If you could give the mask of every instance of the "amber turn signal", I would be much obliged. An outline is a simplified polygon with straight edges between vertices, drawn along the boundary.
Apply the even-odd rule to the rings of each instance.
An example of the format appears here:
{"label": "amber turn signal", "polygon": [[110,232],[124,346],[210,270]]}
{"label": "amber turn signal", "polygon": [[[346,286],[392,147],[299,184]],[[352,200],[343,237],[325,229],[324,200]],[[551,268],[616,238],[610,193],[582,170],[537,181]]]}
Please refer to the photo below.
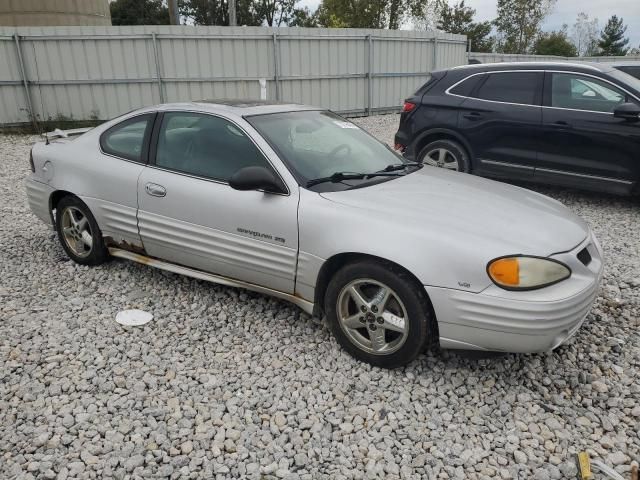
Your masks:
{"label": "amber turn signal", "polygon": [[510,286],[519,286],[519,264],[517,258],[503,258],[497,260],[490,264],[489,269],[489,274],[497,283]]}

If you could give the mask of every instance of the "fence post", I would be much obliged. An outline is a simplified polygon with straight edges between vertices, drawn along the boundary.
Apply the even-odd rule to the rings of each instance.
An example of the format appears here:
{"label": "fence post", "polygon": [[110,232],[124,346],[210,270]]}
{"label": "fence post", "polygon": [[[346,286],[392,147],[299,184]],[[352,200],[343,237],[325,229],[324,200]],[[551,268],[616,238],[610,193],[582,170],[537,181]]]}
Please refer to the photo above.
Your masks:
{"label": "fence post", "polygon": [[276,92],[276,100],[280,101],[281,99],[279,79],[280,74],[279,69],[280,71],[279,50],[279,46],[277,38],[277,34],[274,30],[273,35],[274,61],[274,76]]}
{"label": "fence post", "polygon": [[367,42],[367,105],[366,110],[369,117],[372,113],[372,86],[373,52],[373,40],[370,34],[365,37]]}
{"label": "fence post", "polygon": [[438,57],[437,59],[438,53],[438,38],[436,33],[433,38],[433,52],[432,67],[432,71],[433,71],[437,70],[438,62]]}
{"label": "fence post", "polygon": [[160,68],[159,57],[159,49],[156,36],[156,32],[152,32],[152,39],[154,54],[155,63],[156,71],[156,75],[159,92],[160,103],[165,103],[165,98],[163,90],[162,80]]}
{"label": "fence post", "polygon": [[14,33],[14,37],[16,49],[17,56],[19,61],[19,65],[20,69],[22,82],[24,87],[26,98],[29,111],[29,115],[30,119],[35,131],[38,131],[38,126],[33,108],[33,104],[31,98],[25,67],[24,65],[18,33]]}

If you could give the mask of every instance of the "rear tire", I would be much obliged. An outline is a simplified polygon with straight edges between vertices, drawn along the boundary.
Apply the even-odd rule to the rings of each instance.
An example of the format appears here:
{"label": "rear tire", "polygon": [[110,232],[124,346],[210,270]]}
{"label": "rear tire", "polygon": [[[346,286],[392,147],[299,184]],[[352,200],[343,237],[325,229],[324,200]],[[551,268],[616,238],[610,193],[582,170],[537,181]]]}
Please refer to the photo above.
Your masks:
{"label": "rear tire", "polygon": [[424,164],[461,172],[470,173],[470,164],[467,152],[461,144],[452,140],[438,140],[428,144],[420,150],[417,156],[417,161]]}
{"label": "rear tire", "polygon": [[59,240],[67,255],[75,262],[82,265],[100,265],[108,258],[108,252],[104,244],[101,232],[95,219],[86,204],[77,197],[71,195],[61,198],[56,207],[56,228]]}
{"label": "rear tire", "polygon": [[408,272],[390,263],[364,260],[344,266],[336,273],[329,283],[325,297],[325,311],[331,331],[340,345],[356,359],[384,368],[395,368],[405,365],[415,359],[424,350],[430,335],[434,334],[432,310],[427,295]]}

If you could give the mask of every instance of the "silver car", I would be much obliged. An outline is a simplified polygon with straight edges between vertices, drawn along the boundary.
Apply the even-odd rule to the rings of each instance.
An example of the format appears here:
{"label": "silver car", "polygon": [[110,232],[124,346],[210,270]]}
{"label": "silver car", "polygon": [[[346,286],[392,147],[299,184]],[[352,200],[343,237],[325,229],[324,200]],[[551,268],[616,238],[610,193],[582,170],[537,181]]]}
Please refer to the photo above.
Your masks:
{"label": "silver car", "polygon": [[535,353],[554,349],[573,335],[583,322],[595,298],[603,269],[602,251],[588,224],[556,201],[528,190],[468,175],[408,162],[352,123],[328,111],[299,105],[233,101],[203,102],[161,105],[137,110],[86,132],[58,131],[32,148],[31,173],[26,184],[30,207],[41,220],[54,225],[66,253],[80,265],[97,265],[114,256],[217,283],[245,288],[289,300],[316,317],[326,316],[337,341],[354,357],[381,367],[397,367],[411,361],[431,342],[444,348]]}

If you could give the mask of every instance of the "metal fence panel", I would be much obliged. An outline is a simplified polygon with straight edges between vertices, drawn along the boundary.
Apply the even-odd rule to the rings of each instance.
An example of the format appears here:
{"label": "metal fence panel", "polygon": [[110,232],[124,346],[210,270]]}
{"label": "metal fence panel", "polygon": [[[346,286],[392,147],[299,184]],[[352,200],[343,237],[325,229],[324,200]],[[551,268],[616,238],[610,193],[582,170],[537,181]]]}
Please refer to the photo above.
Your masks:
{"label": "metal fence panel", "polygon": [[[266,80],[267,98],[317,105],[345,113],[358,114],[383,110],[397,110],[403,98],[413,92],[432,70],[466,63],[466,40],[464,36],[441,33],[360,29],[319,29],[299,28],[152,26],[96,27],[1,27],[0,35],[0,125],[22,124],[31,121],[108,119],[138,107],[158,103],[210,98],[259,98],[261,93],[260,80]],[[18,43],[23,61],[21,65],[17,50]]]}

